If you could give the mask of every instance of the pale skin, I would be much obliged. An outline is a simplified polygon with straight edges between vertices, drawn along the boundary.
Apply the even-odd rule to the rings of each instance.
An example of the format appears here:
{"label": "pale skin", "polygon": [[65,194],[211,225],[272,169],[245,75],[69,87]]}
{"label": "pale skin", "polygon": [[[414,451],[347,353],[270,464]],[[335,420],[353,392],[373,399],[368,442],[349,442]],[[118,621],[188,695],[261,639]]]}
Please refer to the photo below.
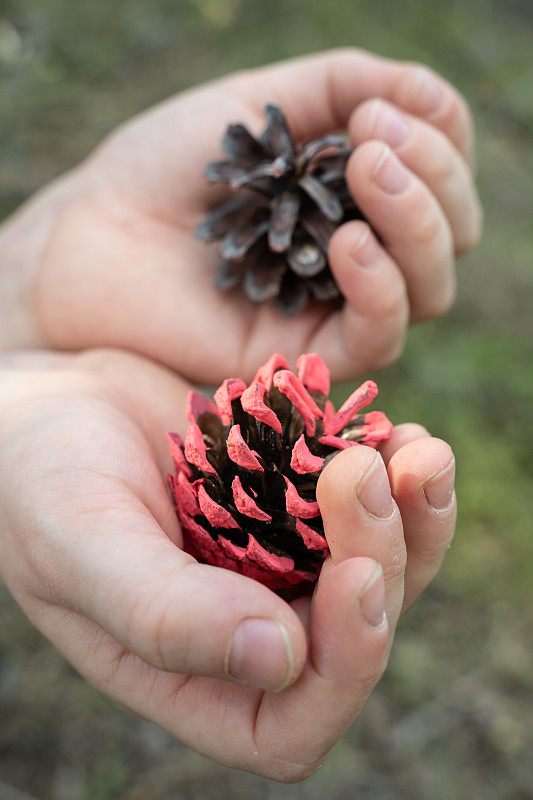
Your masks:
{"label": "pale skin", "polygon": [[[0,346],[75,349],[98,346],[124,347],[167,365],[194,382],[217,383],[232,374],[247,379],[277,350],[293,364],[301,352],[319,351],[330,368],[333,380],[342,380],[388,364],[399,355],[408,323],[439,315],[450,306],[455,292],[454,259],[478,240],[481,216],[472,174],[473,135],[470,114],[465,101],[451,85],[423,66],[384,59],[358,50],[341,50],[299,59],[229,77],[179,95],[132,120],[113,134],[83,163],[30,200],[0,229]],[[330,262],[345,299],[343,306],[311,305],[295,319],[284,319],[270,302],[258,307],[247,301],[239,288],[220,294],[212,285],[219,258],[215,248],[192,238],[193,230],[225,192],[209,184],[202,175],[206,162],[221,157],[220,140],[229,122],[245,122],[257,135],[264,129],[263,106],[276,102],[284,109],[297,141],[304,141],[332,130],[346,129],[355,148],[347,173],[350,190],[380,239],[361,221],[341,226],[330,243]]]}
{"label": "pale skin", "polygon": [[455,521],[454,460],[449,446],[417,425],[400,425],[379,454],[364,445],[339,453],[321,474],[317,494],[331,551],[313,595],[288,603],[255,581],[220,568],[199,564],[183,551],[180,528],[162,477],[171,467],[162,432],[169,429],[184,433],[186,383],[169,371],[139,357],[103,349],[70,356],[50,353],[6,353],[0,360],[0,571],[11,593],[31,620],[90,682],[130,712],[153,721],[190,746],[220,762],[286,782],[302,780],[320,767],[341,735],[357,717],[384,670],[398,619],[434,576],[453,535]]}

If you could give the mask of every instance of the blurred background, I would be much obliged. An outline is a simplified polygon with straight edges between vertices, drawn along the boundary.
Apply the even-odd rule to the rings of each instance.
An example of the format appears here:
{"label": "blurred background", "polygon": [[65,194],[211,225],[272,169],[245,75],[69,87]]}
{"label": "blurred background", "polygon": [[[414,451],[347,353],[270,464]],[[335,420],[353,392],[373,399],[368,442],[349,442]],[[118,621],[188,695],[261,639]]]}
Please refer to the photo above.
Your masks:
{"label": "blurred background", "polygon": [[[303,784],[286,786],[220,767],[193,753],[152,725],[128,718],[82,680],[32,627],[0,586],[0,800],[32,795],[40,800],[198,800],[353,798],[379,800],[533,799],[533,312],[533,5],[527,0],[477,0],[428,3],[423,0],[203,0],[0,0],[0,214],[3,218],[36,189],[81,159],[119,122],[176,91],[233,70],[339,45],[356,45],[390,57],[421,60],[441,72],[461,89],[472,106],[478,130],[479,186],[487,217],[482,245],[459,262],[459,298],[452,312],[438,321],[413,329],[400,362],[379,376],[382,406],[394,421],[417,420],[453,445],[457,458],[460,513],[456,538],[441,574],[400,625],[388,672],[356,725],[345,735],[322,770]],[[338,388],[338,398],[346,397],[347,386]]]}

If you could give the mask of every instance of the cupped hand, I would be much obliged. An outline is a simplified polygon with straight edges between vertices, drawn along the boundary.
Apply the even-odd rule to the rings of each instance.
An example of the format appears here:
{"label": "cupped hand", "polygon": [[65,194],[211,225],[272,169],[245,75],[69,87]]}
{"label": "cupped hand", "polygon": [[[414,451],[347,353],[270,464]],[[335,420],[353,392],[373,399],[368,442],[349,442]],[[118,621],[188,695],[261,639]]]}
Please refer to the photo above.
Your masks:
{"label": "cupped hand", "polygon": [[[454,296],[454,255],[469,248],[479,236],[480,214],[472,173],[472,124],[466,101],[447,82],[423,66],[384,59],[358,50],[342,50],[298,59],[234,75],[177,96],[134,119],[109,137],[79,168],[31,202],[6,224],[0,243],[12,282],[23,276],[26,285],[5,288],[6,311],[0,337],[10,346],[47,346],[62,349],[117,345],[153,358],[195,382],[218,383],[229,373],[252,379],[256,366],[276,351],[283,351],[292,364],[300,352],[317,351],[326,359],[334,380],[346,379],[391,362],[399,354],[408,322],[438,315],[448,308]],[[220,140],[229,122],[244,122],[256,135],[264,129],[263,107],[272,101],[282,107],[298,142],[335,130],[346,128],[355,147],[346,172],[351,192],[371,225],[354,221],[340,227],[330,243],[330,264],[346,301],[341,306],[311,303],[295,320],[283,317],[270,301],[260,306],[251,305],[239,287],[223,294],[214,288],[214,277],[220,258],[215,246],[195,240],[193,230],[224,195],[222,187],[209,185],[203,174],[207,162],[221,157]],[[32,265],[23,263],[26,250]]]}
{"label": "cupped hand", "polygon": [[331,550],[312,598],[298,598],[291,605],[253,579],[197,562],[182,550],[181,532],[162,477],[170,466],[164,430],[185,430],[183,411],[187,386],[167,370],[135,356],[104,350],[69,356],[45,353],[5,354],[0,361],[0,571],[6,584],[27,615],[82,675],[121,706],[160,725],[188,745],[218,761],[283,781],[302,780],[321,765],[335,743],[357,716],[384,669],[399,616],[436,573],[454,529],[453,457],[448,446],[416,425],[398,426],[380,454],[364,445],[340,452],[319,477],[318,496]]}

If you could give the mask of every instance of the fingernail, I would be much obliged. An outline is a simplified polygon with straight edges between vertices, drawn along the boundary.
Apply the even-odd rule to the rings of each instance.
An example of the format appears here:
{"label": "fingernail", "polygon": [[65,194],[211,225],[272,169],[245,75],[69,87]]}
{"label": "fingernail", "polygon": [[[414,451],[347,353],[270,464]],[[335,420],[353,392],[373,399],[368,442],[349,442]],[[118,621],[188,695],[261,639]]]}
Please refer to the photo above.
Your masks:
{"label": "fingernail", "polygon": [[367,267],[374,265],[377,261],[380,253],[379,245],[367,226],[365,230],[351,252],[351,256],[360,266]]}
{"label": "fingernail", "polygon": [[257,618],[249,618],[242,621],[234,631],[226,659],[226,670],[229,676],[243,684],[273,691],[280,691],[288,684],[292,671],[293,660],[288,633],[283,625],[272,620]]}
{"label": "fingernail", "polygon": [[409,125],[405,117],[397,110],[379,100],[375,100],[369,116],[370,136],[384,141],[392,147],[398,147],[406,138],[409,132]]}
{"label": "fingernail", "polygon": [[359,604],[362,615],[370,626],[375,627],[379,627],[382,623],[385,617],[385,588],[381,564],[378,563],[374,572],[363,589],[359,597]]}
{"label": "fingernail", "polygon": [[424,485],[424,493],[429,506],[436,510],[441,511],[447,509],[451,505],[454,493],[455,471],[455,459],[452,459],[447,466]]}
{"label": "fingernail", "polygon": [[376,184],[386,192],[392,194],[398,194],[404,191],[410,183],[410,173],[393,152],[388,145],[384,145],[382,153],[376,164],[372,174],[372,177]]}
{"label": "fingernail", "polygon": [[379,518],[389,518],[393,512],[393,504],[388,476],[384,463],[380,454],[376,453],[372,464],[360,482],[357,491],[357,495],[359,500],[368,513]]}
{"label": "fingernail", "polygon": [[436,110],[442,102],[444,91],[443,87],[433,75],[425,69],[419,69],[414,80],[412,92],[413,98],[418,112],[426,115]]}

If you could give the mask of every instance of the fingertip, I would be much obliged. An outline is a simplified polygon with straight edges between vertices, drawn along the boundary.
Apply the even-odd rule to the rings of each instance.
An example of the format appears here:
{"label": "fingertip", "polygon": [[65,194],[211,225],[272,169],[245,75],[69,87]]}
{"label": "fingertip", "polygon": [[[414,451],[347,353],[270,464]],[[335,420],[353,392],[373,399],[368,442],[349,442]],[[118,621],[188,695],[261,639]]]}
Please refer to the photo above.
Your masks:
{"label": "fingertip", "polygon": [[335,511],[345,496],[350,500],[354,500],[356,496],[356,488],[363,477],[374,463],[376,456],[375,449],[363,445],[338,452],[322,471],[318,479],[316,492],[317,498],[323,517],[329,515],[330,511]]}
{"label": "fingertip", "polygon": [[411,126],[408,117],[400,109],[380,98],[376,98],[365,102],[356,108],[349,123],[349,132],[351,140],[357,145],[366,140],[375,139],[384,142],[394,149],[400,148],[409,135]]}
{"label": "fingertip", "polygon": [[379,445],[379,450],[384,460],[385,464],[389,463],[394,453],[412,441],[415,441],[422,438],[427,438],[432,437],[430,433],[423,425],[416,423],[402,423],[394,426],[390,437],[384,442]]}
{"label": "fingertip", "polygon": [[421,433],[426,430],[421,426],[417,426],[408,422],[405,429],[407,441],[396,451],[391,459],[391,466],[400,465],[405,470],[416,470],[417,474],[427,479],[447,465],[454,456],[451,446],[445,440],[429,435],[413,436],[411,439],[411,433],[415,434],[418,428]]}
{"label": "fingertip", "polygon": [[394,454],[388,468],[393,494],[401,512],[404,525],[404,534],[408,555],[405,577],[405,591],[402,610],[406,609],[430,582],[438,571],[454,535],[456,519],[456,502],[454,488],[455,460],[450,446],[442,440],[429,437],[410,442]]}
{"label": "fingertip", "polygon": [[296,665],[293,645],[287,626],[280,621],[264,618],[246,618],[239,622],[231,637],[226,654],[225,666],[228,677],[238,683],[271,691],[280,691],[293,683],[299,672]]}
{"label": "fingertip", "polygon": [[376,266],[383,252],[368,222],[355,220],[344,224],[337,229],[330,241],[328,254],[332,268],[336,274],[337,280],[342,280],[349,276],[344,275],[350,267],[371,267]]}
{"label": "fingertip", "polygon": [[[376,187],[387,195],[401,195],[407,192],[413,183],[413,174],[403,163],[388,143],[375,139],[368,139],[357,146],[347,162],[346,177],[349,188],[357,203],[362,206],[363,211],[368,203],[368,192]],[[380,191],[376,197],[382,196]]]}
{"label": "fingertip", "polygon": [[275,692],[281,691],[295,682],[303,670],[307,657],[307,632],[298,614],[285,600],[255,580],[222,569],[223,576],[234,588],[219,593],[219,603],[226,606],[233,618],[228,619],[224,660],[224,677],[236,683]]}
{"label": "fingertip", "polygon": [[447,511],[454,502],[455,470],[455,459],[452,455],[447,465],[438,471],[425,482],[423,489],[426,501],[431,509],[438,512]]}
{"label": "fingertip", "polygon": [[455,506],[455,456],[449,444],[441,439],[428,436],[409,441],[393,454],[388,465],[388,471],[393,494],[399,503],[416,504],[431,512],[453,511]]}

